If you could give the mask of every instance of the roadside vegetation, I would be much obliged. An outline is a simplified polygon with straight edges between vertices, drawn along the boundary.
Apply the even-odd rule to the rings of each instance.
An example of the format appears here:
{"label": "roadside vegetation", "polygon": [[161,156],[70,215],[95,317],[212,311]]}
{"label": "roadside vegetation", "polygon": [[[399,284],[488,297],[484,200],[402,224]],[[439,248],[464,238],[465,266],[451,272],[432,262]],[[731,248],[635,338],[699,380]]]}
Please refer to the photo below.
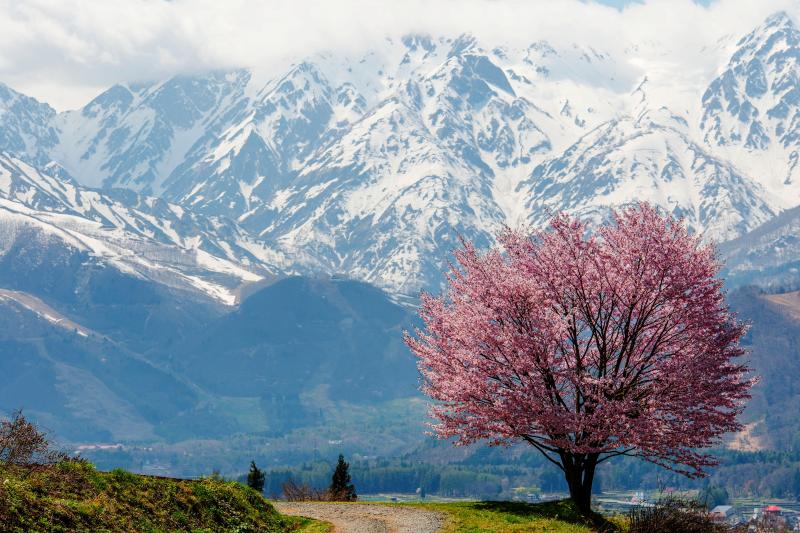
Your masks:
{"label": "roadside vegetation", "polygon": [[629,514],[630,533],[667,533],[679,531],[694,531],[710,533],[722,533],[734,530],[726,525],[716,522],[708,511],[707,507],[696,501],[686,500],[679,498],[668,497],[657,502],[653,506],[633,508]]}
{"label": "roadside vegetation", "polygon": [[[587,517],[571,499],[531,504],[519,502],[493,502],[489,501],[445,503],[433,502],[402,504],[440,511],[447,516],[442,533],[525,533],[529,532],[576,533],[674,533],[678,532],[705,533],[743,533],[748,530],[746,525],[736,527],[716,522],[706,508],[696,500],[667,497],[647,506],[633,507],[627,514],[608,516],[594,513]],[[766,521],[754,525],[756,531],[772,532],[788,531]]]}
{"label": "roadside vegetation", "polygon": [[18,412],[11,419],[0,422],[0,530],[14,532],[131,531],[191,531],[284,532],[301,531],[315,533],[326,531],[312,520],[281,516],[257,491],[240,483],[214,476],[197,480],[185,480],[135,475],[123,470],[99,472],[89,462],[69,457],[52,449],[46,437]]}
{"label": "roadside vegetation", "polygon": [[303,517],[289,517],[294,518],[298,521],[296,523],[298,528],[296,533],[329,533],[333,531],[333,527],[330,523],[318,520],[315,520]]}
{"label": "roadside vegetation", "polygon": [[105,473],[96,471],[92,465],[83,461],[65,460],[53,465],[29,467],[9,467],[2,470],[3,483],[0,489],[0,522],[5,530],[22,532],[41,531],[251,531],[277,532],[292,531],[300,527],[296,520],[281,516],[256,492],[238,483],[212,478],[197,480],[177,480],[135,475],[122,470]]}
{"label": "roadside vegetation", "polygon": [[620,517],[609,518],[596,515],[588,519],[571,500],[531,504],[518,502],[469,502],[447,503],[415,503],[411,505],[443,512],[447,517],[443,533],[515,533],[538,532],[558,533],[621,532],[627,531],[627,519]]}
{"label": "roadside vegetation", "polygon": [[310,501],[325,502],[352,502],[357,501],[358,497],[349,472],[349,464],[344,460],[344,456],[340,454],[335,468],[331,478],[330,486],[326,489],[322,489],[303,483],[299,483],[290,478],[282,484],[282,498],[287,501],[294,502]]}

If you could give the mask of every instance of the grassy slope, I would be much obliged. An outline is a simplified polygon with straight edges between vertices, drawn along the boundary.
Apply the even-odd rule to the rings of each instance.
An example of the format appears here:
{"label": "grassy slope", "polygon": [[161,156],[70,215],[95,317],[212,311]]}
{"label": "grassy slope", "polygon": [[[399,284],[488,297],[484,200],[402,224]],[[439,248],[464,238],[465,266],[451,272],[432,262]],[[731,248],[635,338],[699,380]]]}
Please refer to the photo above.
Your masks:
{"label": "grassy slope", "polygon": [[65,531],[224,531],[255,532],[324,531],[311,521],[282,516],[256,492],[238,483],[212,479],[189,481],[139,476],[120,470],[106,473],[97,471],[88,463],[66,462],[54,466],[35,470],[0,470],[0,522],[3,531],[35,532]]}
{"label": "grassy slope", "polygon": [[[89,463],[65,462],[54,466],[32,470],[0,470],[0,523],[3,531],[25,532],[78,531],[209,531],[326,533],[330,530],[327,524],[306,519],[282,516],[256,492],[238,483],[215,479],[179,480],[134,475],[124,471],[99,472]],[[538,504],[498,502],[433,503],[411,504],[444,512],[448,517],[443,533],[518,533],[528,532],[587,533],[598,529],[579,514],[568,500]],[[602,531],[624,530],[607,521]]]}
{"label": "grassy slope", "polygon": [[[567,500],[562,501],[531,504],[515,502],[479,502],[410,504],[443,512],[448,516],[443,533],[525,533],[529,532],[576,533],[586,533],[598,531],[598,527],[580,515],[571,502]],[[600,531],[609,532],[625,531],[624,521],[609,521],[599,517]]]}

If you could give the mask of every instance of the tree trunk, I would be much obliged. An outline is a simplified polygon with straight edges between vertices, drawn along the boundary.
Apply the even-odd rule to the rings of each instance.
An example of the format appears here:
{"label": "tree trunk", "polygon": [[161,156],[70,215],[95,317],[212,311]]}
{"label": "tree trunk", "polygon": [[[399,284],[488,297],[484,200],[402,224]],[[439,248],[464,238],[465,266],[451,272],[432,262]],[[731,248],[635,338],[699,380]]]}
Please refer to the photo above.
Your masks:
{"label": "tree trunk", "polygon": [[570,497],[582,513],[588,516],[591,514],[591,499],[593,479],[598,458],[596,454],[582,455],[584,454],[568,454],[564,453],[561,457],[566,480],[569,488]]}

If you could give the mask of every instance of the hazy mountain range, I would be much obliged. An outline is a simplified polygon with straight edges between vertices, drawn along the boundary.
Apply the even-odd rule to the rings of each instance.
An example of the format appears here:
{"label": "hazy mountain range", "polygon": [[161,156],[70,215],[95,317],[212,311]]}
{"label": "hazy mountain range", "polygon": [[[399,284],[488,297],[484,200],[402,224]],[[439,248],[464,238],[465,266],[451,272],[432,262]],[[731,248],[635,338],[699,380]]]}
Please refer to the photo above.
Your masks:
{"label": "hazy mountain range", "polygon": [[328,436],[372,451],[392,449],[422,432],[367,442],[364,437],[386,420],[362,423],[336,418],[345,404],[421,423],[413,362],[400,341],[402,329],[414,323],[408,309],[396,302],[413,302],[420,289],[439,290],[446,259],[461,234],[486,247],[503,225],[542,225],[558,209],[600,221],[610,208],[645,199],[684,219],[692,229],[719,243],[730,287],[748,284],[787,288],[800,286],[800,166],[800,30],[786,13],[776,13],[744,36],[716,43],[729,57],[713,79],[691,91],[670,93],[661,72],[633,80],[621,66],[628,60],[585,45],[560,48],[534,38],[526,48],[483,42],[471,37],[411,35],[356,56],[324,54],[307,58],[276,78],[253,68],[113,86],[80,109],[62,112],[0,84],[0,305],[3,311],[0,411],[23,403],[75,442],[208,438],[260,432],[273,436],[339,424],[350,432]]}
{"label": "hazy mountain range", "polygon": [[[467,35],[453,38],[411,35],[356,57],[318,55],[297,64],[282,76],[265,79],[256,68],[113,86],[81,109],[60,113],[5,86],[0,89],[0,143],[5,177],[0,184],[3,197],[40,212],[67,214],[99,223],[97,241],[113,239],[98,233],[109,227],[135,234],[144,246],[167,244],[186,257],[201,251],[187,272],[165,263],[166,277],[188,275],[188,283],[229,304],[235,300],[233,286],[272,273],[336,273],[375,284],[392,292],[413,295],[421,288],[438,286],[444,259],[459,233],[487,245],[501,225],[542,224],[556,209],[601,219],[609,207],[646,199],[685,219],[691,227],[718,241],[739,238],[800,203],[797,162],[800,143],[800,31],[786,13],[776,13],[739,40],[721,44],[731,55],[714,80],[693,94],[663,103],[664,82],[622,79],[620,64],[626,59],[581,46],[558,50],[544,41],[514,48],[482,43]],[[61,182],[62,192],[33,185],[44,179]],[[120,188],[133,191],[140,196],[112,192]],[[219,281],[220,269],[230,280]]]}

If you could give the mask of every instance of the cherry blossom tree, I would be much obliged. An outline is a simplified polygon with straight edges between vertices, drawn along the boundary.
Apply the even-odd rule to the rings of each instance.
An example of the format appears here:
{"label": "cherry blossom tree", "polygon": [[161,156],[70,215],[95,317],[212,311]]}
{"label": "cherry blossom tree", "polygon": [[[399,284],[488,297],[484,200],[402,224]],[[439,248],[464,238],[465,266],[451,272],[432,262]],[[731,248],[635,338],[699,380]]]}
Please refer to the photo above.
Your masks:
{"label": "cherry blossom tree", "polygon": [[704,469],[716,462],[701,450],[715,444],[723,433],[742,429],[737,420],[752,385],[748,368],[737,359],[745,353],[738,343],[745,330],[725,304],[714,248],[687,232],[682,221],[662,216],[646,203],[613,213],[611,221],[590,233],[585,224],[563,215],[554,217],[547,230],[531,232],[507,230],[499,234],[500,247],[481,253],[465,240],[447,277],[447,289],[440,298],[423,293],[420,313],[425,325],[405,340],[418,359],[425,393],[437,402],[431,407],[436,435],[465,445],[486,438],[492,445],[526,441],[564,472],[571,497],[582,511],[590,512],[592,482],[597,464],[619,455],[635,455],[690,477],[704,476]]}

